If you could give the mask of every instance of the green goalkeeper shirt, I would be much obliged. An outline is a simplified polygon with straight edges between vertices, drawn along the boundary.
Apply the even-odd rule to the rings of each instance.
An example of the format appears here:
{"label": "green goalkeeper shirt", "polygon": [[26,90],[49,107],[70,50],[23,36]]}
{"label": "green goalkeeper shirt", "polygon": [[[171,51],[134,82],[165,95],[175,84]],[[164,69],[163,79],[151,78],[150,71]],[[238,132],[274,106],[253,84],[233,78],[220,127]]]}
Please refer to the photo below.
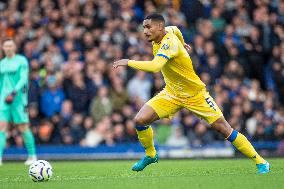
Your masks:
{"label": "green goalkeeper shirt", "polygon": [[11,92],[16,91],[16,95],[12,104],[12,106],[19,104],[27,105],[27,101],[28,101],[27,97],[28,81],[28,75],[29,69],[27,60],[24,56],[17,54],[14,57],[10,58],[6,57],[1,60],[0,63],[0,110],[6,109],[10,106],[5,103],[5,99]]}

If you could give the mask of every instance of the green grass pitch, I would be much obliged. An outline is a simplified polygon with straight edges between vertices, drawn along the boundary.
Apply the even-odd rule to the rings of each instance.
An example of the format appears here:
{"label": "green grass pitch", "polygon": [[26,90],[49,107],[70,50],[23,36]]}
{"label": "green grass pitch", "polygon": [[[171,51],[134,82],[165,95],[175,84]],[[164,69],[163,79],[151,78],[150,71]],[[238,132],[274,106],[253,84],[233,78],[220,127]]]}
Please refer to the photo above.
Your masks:
{"label": "green grass pitch", "polygon": [[284,159],[269,159],[272,168],[270,173],[265,175],[257,175],[255,166],[250,160],[244,159],[219,159],[215,160],[160,160],[160,162],[149,166],[142,172],[135,172],[131,171],[131,167],[134,161],[87,161],[51,162],[54,174],[51,180],[47,182],[37,183],[32,182],[28,175],[28,167],[24,166],[22,162],[18,163],[13,162],[7,163],[0,167],[0,189],[63,189],[96,189],[100,188],[111,189],[146,189],[150,188],[157,189],[218,189],[226,188],[231,189],[242,189],[240,188],[257,189],[280,189],[284,188]]}

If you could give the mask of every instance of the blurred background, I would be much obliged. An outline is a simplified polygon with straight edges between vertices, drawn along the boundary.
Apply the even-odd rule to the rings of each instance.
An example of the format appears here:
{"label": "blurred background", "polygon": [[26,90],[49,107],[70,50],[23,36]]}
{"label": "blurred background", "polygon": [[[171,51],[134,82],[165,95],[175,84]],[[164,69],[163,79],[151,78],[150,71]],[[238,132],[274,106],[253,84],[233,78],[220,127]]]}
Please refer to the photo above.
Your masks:
{"label": "blurred background", "polygon": [[[284,0],[278,0],[123,0],[12,0],[6,1],[0,0],[0,42],[7,37],[13,37],[18,47],[18,52],[28,57],[30,69],[29,96],[29,111],[32,130],[35,135],[39,157],[60,159],[73,158],[81,159],[90,158],[137,158],[144,152],[138,142],[134,126],[133,118],[142,105],[165,86],[160,73],[151,74],[127,68],[112,69],[112,61],[125,58],[137,60],[149,60],[153,59],[151,43],[144,41],[141,22],[146,15],[153,12],[161,12],[166,19],[166,25],[175,25],[182,31],[185,41],[192,46],[191,58],[198,74],[232,126],[246,135],[261,154],[268,156],[284,156]],[[182,110],[171,120],[161,120],[153,124],[156,142],[162,157],[228,157],[236,155],[234,149],[220,136],[187,110]],[[25,153],[21,136],[17,129],[11,125],[8,137],[8,146],[3,158],[12,159],[22,158]],[[4,58],[1,50],[0,58]]]}

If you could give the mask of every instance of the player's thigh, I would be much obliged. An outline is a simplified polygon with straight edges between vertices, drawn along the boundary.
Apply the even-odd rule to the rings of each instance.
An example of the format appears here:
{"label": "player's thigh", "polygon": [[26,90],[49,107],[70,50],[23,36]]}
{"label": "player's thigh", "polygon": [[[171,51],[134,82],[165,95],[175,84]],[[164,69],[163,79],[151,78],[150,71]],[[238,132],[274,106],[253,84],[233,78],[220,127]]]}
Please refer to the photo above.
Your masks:
{"label": "player's thigh", "polygon": [[29,122],[28,110],[27,105],[19,103],[20,104],[16,104],[12,107],[11,108],[11,114],[13,121],[13,123],[17,125],[24,124],[28,124]]}
{"label": "player's thigh", "polygon": [[185,104],[184,102],[184,107],[191,111],[192,112],[198,117],[201,119],[205,120],[208,124],[212,124],[213,123],[220,118],[223,117],[222,111],[220,109],[208,92],[204,90],[204,91],[199,92],[197,95],[187,100]]}
{"label": "player's thigh", "polygon": [[146,104],[151,107],[155,111],[159,118],[168,118],[173,116],[176,112],[182,108],[182,107],[179,102],[178,102],[170,97],[163,91],[161,91],[161,92],[147,102]]}

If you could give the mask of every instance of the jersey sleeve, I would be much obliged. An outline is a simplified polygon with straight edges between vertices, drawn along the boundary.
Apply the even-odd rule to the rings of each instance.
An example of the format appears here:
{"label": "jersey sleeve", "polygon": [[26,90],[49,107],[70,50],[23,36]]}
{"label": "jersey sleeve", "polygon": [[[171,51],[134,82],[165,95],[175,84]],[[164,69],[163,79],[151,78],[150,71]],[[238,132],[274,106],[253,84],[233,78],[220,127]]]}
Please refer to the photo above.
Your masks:
{"label": "jersey sleeve", "polygon": [[28,74],[29,70],[28,63],[27,59],[23,57],[22,62],[21,60],[21,65],[19,70],[20,74],[20,79],[17,83],[14,89],[17,93],[20,89],[22,89],[23,86],[28,83]]}
{"label": "jersey sleeve", "polygon": [[160,56],[163,57],[168,60],[176,56],[177,56],[178,52],[178,44],[173,40],[175,39],[171,38],[169,39],[164,41],[157,53],[156,56]]}
{"label": "jersey sleeve", "polygon": [[151,61],[141,61],[129,60],[127,65],[135,69],[150,72],[159,72],[163,67],[166,64],[167,60],[168,59],[163,58],[160,56],[155,56],[153,60]]}

